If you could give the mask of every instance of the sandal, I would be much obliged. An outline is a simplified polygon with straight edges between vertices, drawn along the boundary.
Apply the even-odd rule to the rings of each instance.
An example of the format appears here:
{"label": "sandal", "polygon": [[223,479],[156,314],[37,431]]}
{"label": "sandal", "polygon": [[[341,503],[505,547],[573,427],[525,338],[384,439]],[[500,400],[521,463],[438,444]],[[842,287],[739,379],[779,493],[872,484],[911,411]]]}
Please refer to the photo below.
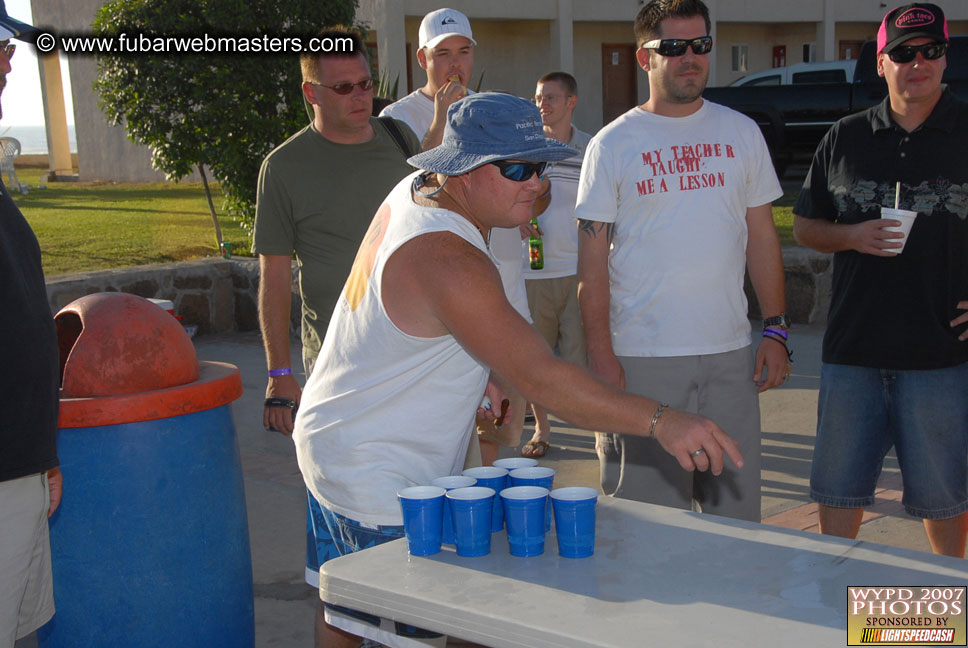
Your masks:
{"label": "sandal", "polygon": [[521,454],[523,457],[539,459],[545,456],[550,446],[549,442],[540,440],[533,440],[528,442],[522,447]]}

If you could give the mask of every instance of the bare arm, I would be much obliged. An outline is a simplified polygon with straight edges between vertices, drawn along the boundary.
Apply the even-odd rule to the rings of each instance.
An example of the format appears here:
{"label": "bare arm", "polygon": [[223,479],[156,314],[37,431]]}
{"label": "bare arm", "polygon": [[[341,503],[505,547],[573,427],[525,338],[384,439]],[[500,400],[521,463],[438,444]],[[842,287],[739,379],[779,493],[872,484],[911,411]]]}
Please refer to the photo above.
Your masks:
{"label": "bare arm", "polygon": [[423,139],[421,143],[423,152],[440,145],[443,135],[443,130],[445,122],[445,118],[439,121],[438,120],[435,113],[435,118]]}
{"label": "bare arm", "polygon": [[[289,330],[292,280],[291,259],[290,255],[260,255],[260,280],[258,296],[259,318],[266,353],[267,367],[271,369],[291,367]],[[301,395],[301,388],[293,375],[268,378],[266,397],[286,398],[299,402]],[[265,407],[263,423],[267,430],[271,428],[290,435],[293,429],[292,413],[288,408]]]}
{"label": "bare arm", "polygon": [[[772,317],[785,312],[785,292],[784,271],[779,240],[772,214],[772,204],[768,204],[748,209],[746,218],[748,231],[747,262],[750,278],[764,317]],[[758,391],[763,392],[784,382],[789,357],[781,344],[769,339],[763,339],[758,347],[755,360],[753,381],[757,383]],[[763,372],[764,366],[767,370],[765,378]]]}
{"label": "bare arm", "polygon": [[609,252],[615,224],[595,221],[579,220],[578,287],[579,300],[588,353],[589,369],[593,374],[620,389],[625,387],[624,372],[613,351],[610,328],[610,290],[608,268]]}
{"label": "bare arm", "polygon": [[873,219],[854,224],[841,224],[819,218],[815,219],[795,215],[794,224],[794,237],[800,244],[821,252],[830,253],[852,250],[865,254],[880,256],[894,256],[888,250],[901,247],[901,243],[892,240],[904,237],[901,233],[883,230],[884,227],[901,225],[898,221],[890,219]]}
{"label": "bare arm", "polygon": [[63,490],[63,476],[59,466],[49,470],[47,474],[48,479],[49,499],[50,503],[47,515],[48,519],[56,511],[61,501]]}
{"label": "bare arm", "polygon": [[439,88],[434,97],[434,118],[422,141],[422,146],[425,151],[440,145],[442,139],[447,118],[447,111],[452,104],[467,95],[467,89],[457,81],[449,81]]}
{"label": "bare arm", "polygon": [[[878,256],[894,256],[894,253],[885,250],[901,247],[901,243],[891,240],[904,237],[901,233],[882,230],[883,227],[900,225],[899,221],[891,219],[873,219],[855,224],[838,224],[822,219],[809,219],[795,214],[794,227],[794,236],[799,243],[819,251],[830,253],[848,250],[854,250],[858,252]],[[968,313],[964,313],[950,322],[950,326],[954,328],[968,323]],[[968,310],[968,299],[955,305],[959,309]],[[959,341],[968,341],[968,329],[959,335]]]}
{"label": "bare arm", "polygon": [[[956,328],[965,324],[968,324],[968,299],[960,302],[956,305],[956,308],[966,311],[950,322],[951,328]],[[968,328],[960,334],[958,339],[961,341],[968,341]]]}
{"label": "bare arm", "polygon": [[[448,331],[471,353],[531,400],[570,422],[597,430],[646,436],[658,402],[619,391],[579,367],[556,358],[544,340],[508,303],[496,270],[488,257],[453,235],[440,233],[420,236],[403,245],[388,261],[384,271],[384,303],[394,323],[408,333],[427,337]],[[722,471],[724,450],[738,467],[743,460],[732,440],[710,420],[669,409],[662,416],[655,430],[657,441],[687,469]],[[694,459],[689,453],[701,447],[707,453]]]}

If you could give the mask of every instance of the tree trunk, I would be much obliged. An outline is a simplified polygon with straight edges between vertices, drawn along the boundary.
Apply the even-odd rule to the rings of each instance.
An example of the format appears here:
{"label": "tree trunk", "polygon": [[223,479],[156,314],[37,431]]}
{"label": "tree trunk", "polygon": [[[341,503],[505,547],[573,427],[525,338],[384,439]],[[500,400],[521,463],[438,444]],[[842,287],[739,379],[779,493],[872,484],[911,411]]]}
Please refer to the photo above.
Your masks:
{"label": "tree trunk", "polygon": [[220,254],[222,251],[222,234],[215,210],[206,174],[204,170],[203,165],[199,164],[198,167],[202,180],[212,219],[215,231],[217,247]]}

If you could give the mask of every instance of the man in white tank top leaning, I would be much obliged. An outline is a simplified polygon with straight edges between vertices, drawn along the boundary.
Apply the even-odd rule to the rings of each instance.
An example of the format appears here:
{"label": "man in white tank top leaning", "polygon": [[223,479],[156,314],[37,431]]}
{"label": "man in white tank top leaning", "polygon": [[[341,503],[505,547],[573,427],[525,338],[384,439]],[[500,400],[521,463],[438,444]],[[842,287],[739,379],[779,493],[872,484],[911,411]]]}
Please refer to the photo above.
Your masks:
{"label": "man in white tank top leaning", "polygon": [[[480,93],[462,99],[450,108],[441,146],[412,157],[409,162],[420,170],[399,183],[380,207],[361,246],[327,332],[316,367],[305,388],[294,434],[300,471],[320,506],[313,521],[328,528],[336,546],[321,549],[320,555],[339,555],[404,536],[402,515],[395,494],[404,487],[429,484],[434,478],[459,473],[474,430],[475,410],[485,393],[497,404],[503,397],[490,378],[498,377],[560,418],[583,427],[630,435],[651,436],[688,471],[723,472],[724,452],[738,468],[743,460],[732,439],[708,419],[661,406],[656,400],[625,393],[592,376],[583,368],[556,358],[549,346],[508,301],[487,244],[492,227],[516,228],[528,221],[541,190],[544,163],[575,155],[575,150],[544,136],[539,110],[530,102],[502,93]],[[360,636],[391,646],[441,645],[442,637],[327,605],[327,627],[320,640],[327,647],[357,646]]]}

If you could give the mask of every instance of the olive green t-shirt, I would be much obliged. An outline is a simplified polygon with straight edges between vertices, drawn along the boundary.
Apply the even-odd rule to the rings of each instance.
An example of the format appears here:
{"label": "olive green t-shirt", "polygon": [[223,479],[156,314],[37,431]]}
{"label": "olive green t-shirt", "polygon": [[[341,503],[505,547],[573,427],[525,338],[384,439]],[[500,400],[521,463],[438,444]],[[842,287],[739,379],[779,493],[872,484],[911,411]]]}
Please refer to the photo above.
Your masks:
{"label": "olive green t-shirt", "polygon": [[[338,144],[325,139],[310,125],[298,132],[270,153],[263,162],[259,176],[254,234],[254,249],[257,254],[290,255],[295,252],[300,274],[299,282],[302,299],[302,331],[303,359],[313,361],[318,353],[330,319],[360,244],[373,216],[390,190],[412,170],[399,146],[375,118],[370,119],[376,137],[363,144]],[[396,122],[413,151],[420,151],[419,140],[403,122]]]}

